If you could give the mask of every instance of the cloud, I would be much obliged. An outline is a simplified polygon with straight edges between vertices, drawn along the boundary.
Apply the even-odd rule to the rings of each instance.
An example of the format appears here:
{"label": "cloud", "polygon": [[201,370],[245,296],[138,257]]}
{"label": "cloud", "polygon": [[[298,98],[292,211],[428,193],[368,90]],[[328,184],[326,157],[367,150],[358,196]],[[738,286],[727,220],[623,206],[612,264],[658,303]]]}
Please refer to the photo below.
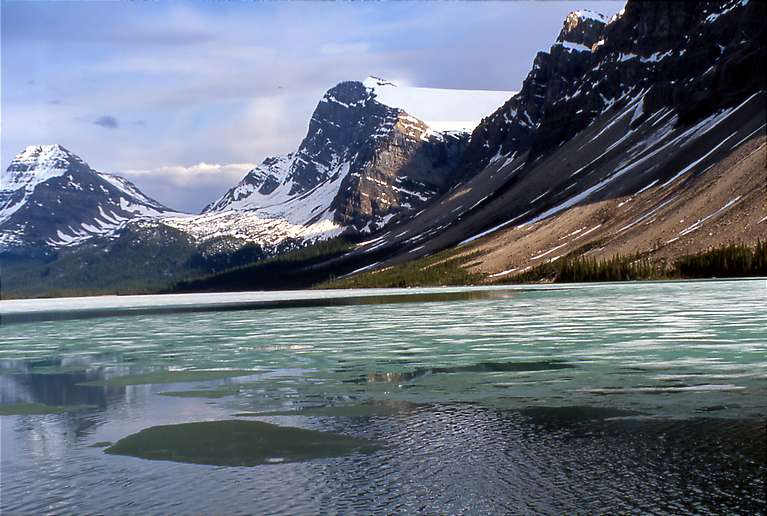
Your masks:
{"label": "cloud", "polygon": [[95,119],[92,123],[99,126],[109,129],[115,129],[119,128],[119,122],[117,118],[111,115],[102,115]]}
{"label": "cloud", "polygon": [[128,178],[132,181],[144,192],[171,208],[191,213],[199,212],[202,208],[220,196],[230,187],[234,185],[250,170],[255,167],[256,163],[234,163],[224,164],[200,162],[192,165],[166,165],[151,169],[131,170],[121,171],[117,173]]}
{"label": "cloud", "polygon": [[[146,4],[137,6],[122,2],[74,2],[67,5],[45,2],[29,2],[22,5],[3,2],[3,14],[14,23],[3,23],[4,43],[7,34],[12,40],[25,40],[35,43],[72,44],[123,45],[146,47],[187,47],[191,45],[202,45],[215,39],[216,33],[206,23],[205,17],[194,9],[180,5]],[[88,30],[72,30],[72,28],[87,25]]]}
{"label": "cloud", "polygon": [[190,166],[178,165],[168,165],[146,170],[126,170],[121,173],[131,177],[142,177],[152,176],[157,179],[161,179],[179,185],[190,185],[190,182],[203,182],[213,178],[217,180],[223,179],[233,181],[239,181],[245,173],[255,167],[256,163],[240,163],[222,164],[201,162]]}

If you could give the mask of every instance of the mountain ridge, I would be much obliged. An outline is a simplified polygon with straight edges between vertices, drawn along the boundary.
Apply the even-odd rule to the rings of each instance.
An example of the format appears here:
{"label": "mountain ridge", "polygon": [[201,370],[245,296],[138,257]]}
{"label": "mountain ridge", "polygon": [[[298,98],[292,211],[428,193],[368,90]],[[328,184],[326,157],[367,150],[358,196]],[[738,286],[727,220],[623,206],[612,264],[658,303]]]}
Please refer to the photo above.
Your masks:
{"label": "mountain ridge", "polygon": [[[442,96],[425,111],[440,119],[439,105],[452,95],[453,91],[424,88],[405,88],[392,95],[399,86],[379,78],[369,78],[364,81],[344,81],[328,90],[320,101],[311,117],[306,135],[295,152],[282,156],[270,156],[221,197],[204,208],[200,218],[165,221],[203,240],[211,233],[243,231],[246,239],[272,250],[285,244],[300,245],[345,234],[373,233],[394,220],[419,211],[433,198],[451,186],[451,175],[468,135],[454,130],[436,132],[424,122],[393,104],[401,100],[405,103],[424,99],[442,92]],[[468,96],[496,96],[507,93],[457,90],[464,99]],[[246,219],[248,228],[241,227]]]}
{"label": "mountain ridge", "polygon": [[76,245],[94,236],[110,234],[131,219],[144,217],[155,218],[177,213],[145,195],[132,183],[124,178],[94,170],[80,157],[58,144],[28,146],[17,155],[3,174],[0,186],[0,249],[17,251],[26,247],[34,254],[47,252],[46,248],[53,248]]}
{"label": "mountain ridge", "polygon": [[198,250],[206,261],[251,245],[256,257],[271,256],[329,238],[346,238],[351,248],[313,263],[302,282],[358,272],[378,271],[444,252],[473,257],[461,266],[491,282],[567,256],[603,257],[615,252],[664,260],[726,241],[728,233],[745,242],[767,237],[767,192],[759,186],[767,168],[764,113],[767,108],[767,78],[753,71],[765,56],[765,3],[745,0],[727,0],[700,4],[631,2],[610,20],[596,12],[576,11],[568,15],[549,49],[538,53],[520,90],[480,120],[470,135],[438,131],[385,97],[405,98],[395,84],[379,78],[342,82],[330,89],[318,103],[305,138],[294,153],[267,158],[199,216],[169,216],[131,220],[115,234],[130,229],[131,238],[168,231]]}
{"label": "mountain ridge", "polygon": [[[546,227],[543,221],[578,206],[631,195],[641,191],[681,186],[686,192],[714,163],[725,158],[729,151],[764,132],[765,77],[758,74],[739,82],[745,61],[753,64],[764,52],[764,3],[733,1],[707,4],[700,10],[690,4],[629,2],[623,12],[604,25],[600,38],[592,46],[596,52],[582,50],[569,52],[553,44],[551,53],[539,53],[520,93],[488,118],[474,131],[462,165],[466,179],[453,195],[444,198],[393,234],[385,234],[354,252],[376,254],[376,270],[449,248],[525,228],[529,233]],[[716,88],[703,87],[701,95],[695,95],[696,83],[708,84],[712,76],[738,85],[733,91],[721,96]],[[557,258],[546,249],[525,251],[527,256],[515,256],[514,246],[509,246],[507,261],[523,264],[532,257]],[[748,37],[733,41],[728,35],[732,26],[748,26]],[[740,197],[728,210],[740,210],[754,197]],[[695,29],[693,36],[672,30],[678,23]],[[766,226],[752,225],[754,237],[765,236]],[[601,230],[583,243],[605,238]],[[571,74],[573,65],[585,71],[583,75]],[[571,30],[566,20],[559,38]],[[664,29],[657,32],[651,28],[658,24]],[[597,82],[590,75],[599,70]],[[758,187],[751,195],[760,196]],[[691,94],[697,101],[688,103]]]}

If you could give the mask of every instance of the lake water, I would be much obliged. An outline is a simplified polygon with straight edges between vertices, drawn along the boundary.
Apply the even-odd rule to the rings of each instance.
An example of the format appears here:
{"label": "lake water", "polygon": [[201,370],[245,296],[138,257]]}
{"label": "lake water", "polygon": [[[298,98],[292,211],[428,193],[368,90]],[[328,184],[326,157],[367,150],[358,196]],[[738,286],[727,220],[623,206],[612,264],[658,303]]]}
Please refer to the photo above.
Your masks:
{"label": "lake water", "polygon": [[[259,293],[19,301],[0,302],[0,408],[11,414],[0,417],[0,510],[3,514],[314,513],[424,512],[429,513],[765,513],[767,381],[767,282],[755,280],[405,290]],[[226,420],[255,421],[338,434],[377,443],[378,448],[324,457],[246,466],[217,465],[215,458],[200,464],[107,454],[104,447],[151,426]],[[18,415],[31,406],[60,407],[63,413]]]}

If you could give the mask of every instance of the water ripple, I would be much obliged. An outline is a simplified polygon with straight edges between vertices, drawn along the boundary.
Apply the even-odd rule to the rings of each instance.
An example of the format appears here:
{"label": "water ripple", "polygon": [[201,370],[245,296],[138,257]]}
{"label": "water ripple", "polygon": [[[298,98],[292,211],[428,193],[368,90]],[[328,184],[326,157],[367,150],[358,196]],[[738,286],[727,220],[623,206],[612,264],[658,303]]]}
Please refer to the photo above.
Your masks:
{"label": "water ripple", "polygon": [[[397,512],[450,513],[757,513],[764,508],[764,416],[767,411],[767,310],[764,281],[582,285],[517,292],[505,298],[406,304],[352,305],[168,314],[11,324],[0,327],[0,402],[94,406],[91,412],[2,418],[2,511],[9,513],[345,513]],[[115,440],[152,425],[227,418],[238,412],[300,411],[260,418],[264,421],[381,440],[389,445],[375,454],[251,468],[231,468],[155,462],[106,455],[92,443]],[[248,369],[253,376],[196,384],[90,388],[77,385],[87,380],[168,368],[183,369]],[[362,417],[301,416],[301,409],[353,406],[386,402],[387,411]],[[171,390],[225,388],[227,396],[214,399],[174,398],[158,394]]]}

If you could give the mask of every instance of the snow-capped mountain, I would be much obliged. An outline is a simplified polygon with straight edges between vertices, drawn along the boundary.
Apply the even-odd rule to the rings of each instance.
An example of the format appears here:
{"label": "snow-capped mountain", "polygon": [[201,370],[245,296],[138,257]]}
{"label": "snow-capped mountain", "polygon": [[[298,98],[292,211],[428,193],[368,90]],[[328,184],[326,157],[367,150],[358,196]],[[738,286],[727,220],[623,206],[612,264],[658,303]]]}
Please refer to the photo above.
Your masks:
{"label": "snow-capped mountain", "polygon": [[36,145],[28,147],[14,158],[10,165],[0,176],[0,251],[22,249],[42,251],[49,247],[53,248],[74,245],[97,235],[109,234],[128,220],[140,217],[153,217],[170,215],[174,212],[140,192],[132,183],[121,177],[95,171],[83,160],[60,145]]}
{"label": "snow-capped mountain", "polygon": [[[157,280],[171,279],[178,269],[203,261],[197,271],[212,272],[334,235],[376,233],[350,251],[339,251],[325,263],[313,262],[307,278],[322,279],[355,271],[385,268],[448,249],[472,258],[467,266],[491,280],[569,255],[607,256],[636,254],[666,260],[734,240],[748,243],[767,238],[767,192],[765,188],[767,76],[760,71],[767,60],[767,4],[754,0],[723,0],[709,3],[631,1],[612,19],[585,10],[570,13],[548,51],[538,53],[519,92],[479,92],[403,87],[379,78],[340,83],[325,94],[312,115],[306,136],[294,153],[268,158],[196,217],[171,213],[139,193],[129,183],[93,171],[77,157],[38,157],[54,151],[26,150],[4,174],[0,202],[0,244],[33,242],[43,247],[74,244],[99,234],[108,236],[109,250],[95,242],[89,256],[117,254],[129,248],[133,262],[147,254],[137,242],[152,241],[155,263],[164,243],[174,239],[177,252]],[[245,250],[244,261],[218,260]],[[260,288],[260,284],[235,284],[236,288]]]}
{"label": "snow-capped mountain", "polygon": [[[308,241],[330,237],[346,232],[369,232],[379,229],[395,218],[415,213],[454,184],[453,172],[469,135],[456,129],[471,129],[501,101],[511,96],[513,92],[480,91],[401,87],[382,79],[370,77],[362,82],[343,82],[330,89],[321,99],[310,120],[307,134],[295,153],[268,158],[245,176],[241,182],[203,210],[202,216],[191,219],[169,219],[164,222],[203,239],[227,233],[272,248],[285,240]],[[431,123],[450,130],[438,131],[405,109],[403,105],[429,118]]]}
{"label": "snow-capped mountain", "polygon": [[[415,213],[453,184],[453,172],[469,135],[457,129],[471,129],[502,100],[514,92],[455,90],[402,87],[381,79],[369,78],[362,82],[343,82],[328,91],[320,101],[311,118],[306,136],[295,153],[269,158],[246,175],[242,181],[196,216],[174,212],[142,194],[127,179],[94,171],[78,157],[58,145],[29,147],[15,158],[4,174],[0,202],[0,246],[5,250],[57,248],[77,245],[99,235],[119,238],[129,224],[128,234],[155,234],[164,227],[183,232],[209,253],[232,252],[245,245],[254,245],[272,253],[294,244],[300,244],[349,232],[372,232],[399,216]],[[395,104],[404,104],[447,131],[439,132]]]}

